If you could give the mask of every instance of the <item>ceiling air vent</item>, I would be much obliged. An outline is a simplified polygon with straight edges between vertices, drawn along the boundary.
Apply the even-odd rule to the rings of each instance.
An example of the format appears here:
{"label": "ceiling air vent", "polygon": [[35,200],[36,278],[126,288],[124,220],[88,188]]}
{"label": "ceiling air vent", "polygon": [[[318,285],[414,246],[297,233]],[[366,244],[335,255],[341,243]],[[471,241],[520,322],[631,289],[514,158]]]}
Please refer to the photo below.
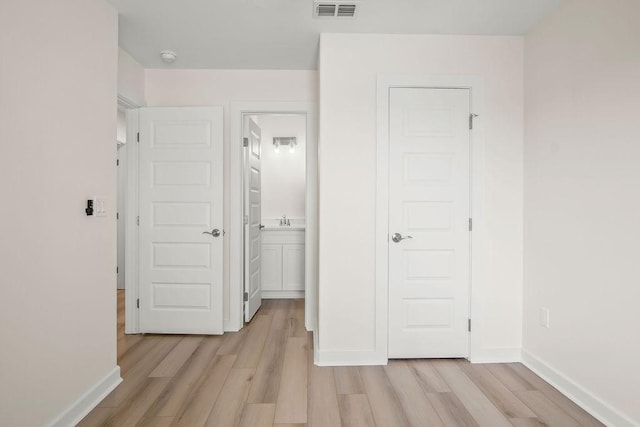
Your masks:
{"label": "ceiling air vent", "polygon": [[356,4],[341,4],[343,5],[338,5],[337,16],[340,17],[355,17],[356,8]]}
{"label": "ceiling air vent", "polygon": [[337,8],[337,4],[316,4],[316,16],[321,17],[334,17],[336,13]]}
{"label": "ceiling air vent", "polygon": [[357,4],[352,2],[347,3],[339,2],[330,2],[322,1],[320,2],[314,2],[314,16],[321,18],[354,18],[356,14]]}

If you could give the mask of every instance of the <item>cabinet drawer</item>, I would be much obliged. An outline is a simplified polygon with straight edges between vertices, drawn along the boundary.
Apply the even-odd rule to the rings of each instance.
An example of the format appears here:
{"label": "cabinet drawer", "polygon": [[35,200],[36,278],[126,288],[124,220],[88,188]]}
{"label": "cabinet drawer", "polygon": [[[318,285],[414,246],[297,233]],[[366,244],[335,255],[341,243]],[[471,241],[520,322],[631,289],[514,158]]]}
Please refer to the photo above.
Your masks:
{"label": "cabinet drawer", "polygon": [[263,243],[270,244],[304,244],[305,240],[305,230],[272,230],[266,231],[262,230],[261,237]]}

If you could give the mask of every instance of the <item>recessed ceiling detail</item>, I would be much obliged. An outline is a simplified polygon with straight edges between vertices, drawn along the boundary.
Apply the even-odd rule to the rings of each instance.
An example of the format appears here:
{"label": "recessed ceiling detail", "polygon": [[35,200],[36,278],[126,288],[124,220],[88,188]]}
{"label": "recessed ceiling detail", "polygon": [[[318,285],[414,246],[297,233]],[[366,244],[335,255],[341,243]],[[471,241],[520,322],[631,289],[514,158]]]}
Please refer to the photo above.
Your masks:
{"label": "recessed ceiling detail", "polygon": [[356,15],[357,3],[349,2],[350,3],[334,2],[318,1],[314,3],[314,16],[318,18],[354,18]]}

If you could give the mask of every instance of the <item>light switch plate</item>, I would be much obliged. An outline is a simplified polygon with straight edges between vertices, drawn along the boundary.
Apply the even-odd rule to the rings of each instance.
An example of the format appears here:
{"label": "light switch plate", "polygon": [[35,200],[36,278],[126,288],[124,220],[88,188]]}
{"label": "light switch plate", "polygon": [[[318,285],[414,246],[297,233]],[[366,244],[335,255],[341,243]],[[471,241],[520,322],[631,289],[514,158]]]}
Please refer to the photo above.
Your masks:
{"label": "light switch plate", "polygon": [[94,216],[99,217],[103,217],[107,216],[107,213],[106,198],[101,196],[97,196],[93,198],[93,200]]}

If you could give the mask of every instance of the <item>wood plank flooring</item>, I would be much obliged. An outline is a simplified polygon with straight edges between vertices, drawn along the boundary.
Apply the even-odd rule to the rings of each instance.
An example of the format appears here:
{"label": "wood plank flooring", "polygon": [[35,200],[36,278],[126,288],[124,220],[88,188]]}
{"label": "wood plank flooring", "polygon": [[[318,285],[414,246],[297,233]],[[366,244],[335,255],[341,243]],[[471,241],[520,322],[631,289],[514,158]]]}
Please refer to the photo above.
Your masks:
{"label": "wood plank flooring", "polygon": [[473,365],[463,360],[392,360],[388,366],[348,367],[318,367],[313,365],[312,335],[304,331],[304,302],[300,300],[266,300],[254,319],[242,331],[221,336],[194,336],[124,335],[124,291],[118,291],[118,360],[124,381],[81,422],[79,426],[244,426],[392,427],[409,426],[603,426],[599,422],[521,364]]}

